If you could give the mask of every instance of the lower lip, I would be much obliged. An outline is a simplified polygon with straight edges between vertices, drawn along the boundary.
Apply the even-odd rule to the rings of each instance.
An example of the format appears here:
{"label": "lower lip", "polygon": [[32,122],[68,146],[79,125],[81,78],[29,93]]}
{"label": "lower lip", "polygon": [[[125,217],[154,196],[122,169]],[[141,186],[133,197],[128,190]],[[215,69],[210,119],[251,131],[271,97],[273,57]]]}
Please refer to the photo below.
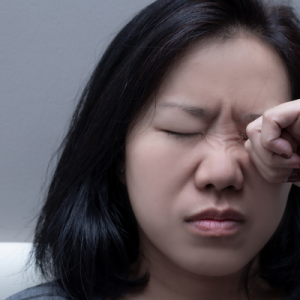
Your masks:
{"label": "lower lip", "polygon": [[230,220],[221,220],[205,219],[201,219],[203,220],[193,221],[189,221],[188,223],[193,230],[194,231],[198,234],[205,236],[230,236],[235,234],[241,229],[241,225],[244,223],[240,221]]}

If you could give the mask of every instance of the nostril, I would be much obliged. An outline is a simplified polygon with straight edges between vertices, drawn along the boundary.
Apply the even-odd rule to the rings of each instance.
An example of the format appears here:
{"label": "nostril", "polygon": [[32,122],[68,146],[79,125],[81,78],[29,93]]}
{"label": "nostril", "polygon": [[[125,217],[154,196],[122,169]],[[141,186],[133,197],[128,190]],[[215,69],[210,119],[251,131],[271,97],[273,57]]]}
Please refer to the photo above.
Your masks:
{"label": "nostril", "polygon": [[228,186],[227,189],[231,189],[229,190],[234,189],[236,188],[232,185]]}
{"label": "nostril", "polygon": [[213,184],[207,184],[206,187],[210,189],[213,188]]}
{"label": "nostril", "polygon": [[[229,190],[233,190],[236,188],[232,185],[227,186],[225,189]],[[216,187],[212,184],[208,184],[207,183],[206,188],[210,189]]]}

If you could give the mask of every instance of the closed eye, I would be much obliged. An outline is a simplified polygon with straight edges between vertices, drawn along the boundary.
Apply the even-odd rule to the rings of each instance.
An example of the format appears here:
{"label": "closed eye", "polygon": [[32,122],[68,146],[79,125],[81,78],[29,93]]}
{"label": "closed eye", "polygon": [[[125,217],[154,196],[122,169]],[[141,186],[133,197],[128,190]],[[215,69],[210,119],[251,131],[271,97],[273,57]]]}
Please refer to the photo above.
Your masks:
{"label": "closed eye", "polygon": [[186,139],[191,138],[196,136],[200,136],[204,134],[200,133],[181,133],[169,131],[163,131],[165,132],[169,135],[177,139]]}
{"label": "closed eye", "polygon": [[[173,137],[177,139],[187,139],[192,138],[197,136],[201,136],[204,134],[202,133],[181,133],[170,131],[165,130],[164,132]],[[248,140],[248,137],[246,133],[240,133],[240,139],[244,141]]]}

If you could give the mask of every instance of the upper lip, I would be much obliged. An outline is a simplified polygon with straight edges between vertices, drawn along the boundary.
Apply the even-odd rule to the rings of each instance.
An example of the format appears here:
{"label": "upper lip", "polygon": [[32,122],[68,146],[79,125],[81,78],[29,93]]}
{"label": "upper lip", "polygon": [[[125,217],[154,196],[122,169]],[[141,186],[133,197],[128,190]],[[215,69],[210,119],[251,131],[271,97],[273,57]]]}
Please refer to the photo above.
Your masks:
{"label": "upper lip", "polygon": [[222,210],[214,208],[208,208],[210,209],[206,209],[187,218],[186,220],[191,222],[192,221],[197,221],[206,219],[217,220],[221,221],[224,220],[232,220],[240,222],[245,221],[245,216],[241,213],[234,209],[228,208],[230,209],[224,209]]}

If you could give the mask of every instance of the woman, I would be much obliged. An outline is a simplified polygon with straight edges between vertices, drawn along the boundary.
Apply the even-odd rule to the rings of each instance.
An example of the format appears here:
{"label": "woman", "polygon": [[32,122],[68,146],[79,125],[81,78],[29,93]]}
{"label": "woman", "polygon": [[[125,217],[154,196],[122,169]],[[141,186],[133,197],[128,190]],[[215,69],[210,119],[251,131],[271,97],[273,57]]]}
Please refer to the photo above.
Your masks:
{"label": "woman", "polygon": [[114,39],[96,68],[84,92],[73,117],[69,132],[62,145],[60,156],[36,230],[34,245],[35,262],[45,277],[54,282],[27,290],[8,299],[186,299],[212,300],[217,299],[299,299],[300,295],[300,241],[298,188],[300,161],[297,150],[300,139],[299,117],[300,107],[300,96],[300,37],[299,22],[291,7],[255,0],[158,0],[139,13]]}

